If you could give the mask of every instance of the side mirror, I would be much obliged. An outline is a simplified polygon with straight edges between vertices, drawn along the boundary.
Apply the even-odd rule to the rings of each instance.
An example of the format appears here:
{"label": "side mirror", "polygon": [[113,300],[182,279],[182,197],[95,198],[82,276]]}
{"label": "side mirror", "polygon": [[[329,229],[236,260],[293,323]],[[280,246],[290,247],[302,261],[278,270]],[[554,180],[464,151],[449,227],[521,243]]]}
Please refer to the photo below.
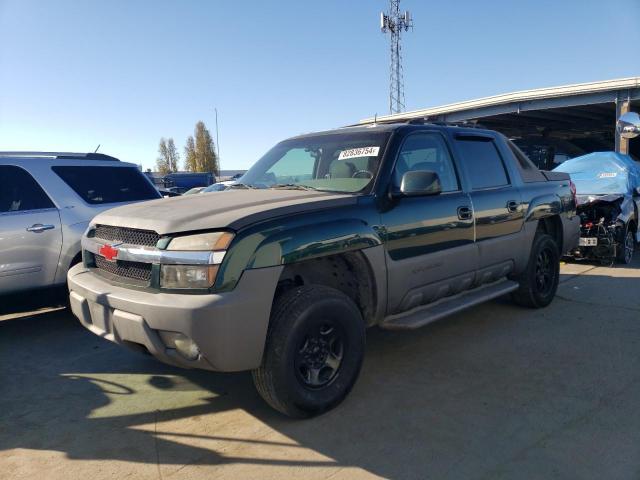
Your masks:
{"label": "side mirror", "polygon": [[618,120],[616,126],[617,131],[621,137],[627,139],[631,139],[636,137],[640,135],[640,115],[635,112],[629,112],[622,115]]}
{"label": "side mirror", "polygon": [[400,189],[400,193],[405,196],[419,196],[440,194],[442,191],[441,183],[438,174],[432,171],[424,170],[419,170],[415,171],[409,171],[404,174],[401,181]]}

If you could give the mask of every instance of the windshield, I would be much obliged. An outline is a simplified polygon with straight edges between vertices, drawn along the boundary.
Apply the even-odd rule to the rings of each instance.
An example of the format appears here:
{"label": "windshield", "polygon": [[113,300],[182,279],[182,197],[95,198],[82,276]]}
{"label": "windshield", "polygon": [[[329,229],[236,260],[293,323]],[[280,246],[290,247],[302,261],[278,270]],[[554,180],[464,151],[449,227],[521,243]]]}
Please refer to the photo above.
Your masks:
{"label": "windshield", "polygon": [[364,191],[373,181],[380,165],[380,160],[389,136],[389,132],[345,132],[304,137],[285,141],[277,145],[264,156],[240,179],[239,184],[259,188],[281,188],[304,189],[352,193]]}

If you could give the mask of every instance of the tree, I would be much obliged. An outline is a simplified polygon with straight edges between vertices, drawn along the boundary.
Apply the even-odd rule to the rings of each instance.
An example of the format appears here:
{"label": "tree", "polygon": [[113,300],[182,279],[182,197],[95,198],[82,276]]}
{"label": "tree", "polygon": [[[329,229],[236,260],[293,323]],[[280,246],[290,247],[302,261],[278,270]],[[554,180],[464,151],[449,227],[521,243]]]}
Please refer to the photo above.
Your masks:
{"label": "tree", "polygon": [[185,149],[185,170],[193,172],[199,171],[197,169],[196,155],[195,146],[195,142],[193,136],[189,136],[187,139]]}
{"label": "tree", "polygon": [[166,139],[163,136],[160,140],[158,151],[159,155],[156,162],[157,169],[161,174],[166,175],[167,173],[176,172],[178,169],[179,156],[176,150],[174,142],[172,138]]}
{"label": "tree", "polygon": [[211,134],[210,134],[203,121],[198,121],[195,127],[194,135],[187,138],[185,149],[185,166],[187,170],[197,172],[211,172],[219,177],[219,164]]}
{"label": "tree", "polygon": [[167,160],[170,172],[178,172],[179,155],[176,149],[175,144],[173,138],[169,138],[167,141]]}
{"label": "tree", "polygon": [[156,160],[156,168],[158,172],[162,175],[166,175],[169,171],[169,165],[167,159],[167,146],[164,137],[161,137],[159,144],[158,153],[159,155]]}

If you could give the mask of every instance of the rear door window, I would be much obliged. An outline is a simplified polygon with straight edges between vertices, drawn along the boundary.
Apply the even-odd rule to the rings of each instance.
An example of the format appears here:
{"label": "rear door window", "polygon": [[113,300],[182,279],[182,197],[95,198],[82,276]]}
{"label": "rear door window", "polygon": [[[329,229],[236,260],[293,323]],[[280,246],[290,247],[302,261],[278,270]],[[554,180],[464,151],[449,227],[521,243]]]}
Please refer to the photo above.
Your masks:
{"label": "rear door window", "polygon": [[456,142],[457,148],[461,155],[461,161],[469,179],[473,190],[477,190],[489,188],[494,188],[509,185],[509,181],[505,167],[501,157],[492,139],[487,137],[480,137],[471,136],[467,137],[457,137]]}
{"label": "rear door window", "polygon": [[53,203],[48,196],[33,177],[26,171],[20,167],[4,165],[0,167],[0,213],[14,212],[55,208]]}
{"label": "rear door window", "polygon": [[131,167],[85,166],[55,166],[51,169],[85,201],[90,204],[102,204],[128,202],[160,198],[160,194],[147,180],[141,172]]}

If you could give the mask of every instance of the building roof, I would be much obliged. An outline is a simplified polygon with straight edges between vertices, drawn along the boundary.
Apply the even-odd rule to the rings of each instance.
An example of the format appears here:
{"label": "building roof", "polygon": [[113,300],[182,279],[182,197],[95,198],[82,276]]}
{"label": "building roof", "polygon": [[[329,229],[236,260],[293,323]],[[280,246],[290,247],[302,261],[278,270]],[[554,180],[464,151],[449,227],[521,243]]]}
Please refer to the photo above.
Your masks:
{"label": "building roof", "polygon": [[[475,116],[484,116],[481,111],[486,109],[487,115],[495,114],[493,107],[544,100],[556,99],[564,97],[579,97],[585,102],[595,102],[602,97],[602,102],[615,100],[616,96],[611,96],[610,92],[614,93],[628,91],[628,100],[640,99],[640,77],[631,77],[627,78],[602,81],[526,90],[486,97],[478,99],[459,102],[441,106],[388,115],[367,118],[360,121],[360,125],[376,122],[386,122],[401,121],[413,118],[426,118],[442,116],[460,112],[473,111]],[[549,108],[567,106],[553,102],[549,102]],[[621,99],[627,99],[626,95]]]}

